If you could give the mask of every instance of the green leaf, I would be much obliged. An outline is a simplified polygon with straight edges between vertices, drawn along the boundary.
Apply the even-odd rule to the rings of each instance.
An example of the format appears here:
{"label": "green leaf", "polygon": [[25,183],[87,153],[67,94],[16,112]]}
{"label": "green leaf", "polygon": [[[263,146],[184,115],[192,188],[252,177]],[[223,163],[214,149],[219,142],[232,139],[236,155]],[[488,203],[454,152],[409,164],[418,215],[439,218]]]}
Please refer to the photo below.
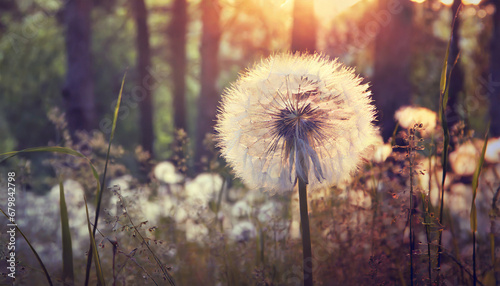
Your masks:
{"label": "green leaf", "polygon": [[13,151],[0,154],[0,157],[4,157],[6,158],[0,159],[0,163],[21,153],[40,152],[48,152],[66,154],[85,159],[88,163],[92,171],[95,180],[97,184],[97,193],[99,193],[100,187],[99,176],[94,166],[88,158],[84,155],[77,151],[70,148],[57,146],[47,146],[43,147],[37,147],[29,148],[18,151]]}
{"label": "green leaf", "polygon": [[[484,159],[488,141],[488,131],[485,136],[485,138],[483,146],[480,157],[479,158],[476,169],[473,176],[472,187],[473,196],[472,197],[472,203],[470,217],[471,232],[476,232],[477,230],[477,214],[475,200],[476,200],[477,190],[479,182],[479,178],[482,170],[482,167],[484,163]],[[489,130],[489,126],[490,124],[489,123],[486,130]]]}
{"label": "green leaf", "polygon": [[[126,76],[126,73],[125,73],[122,80],[120,91],[118,97],[117,103],[115,108],[112,126],[112,130],[110,135],[110,139],[109,139],[105,162],[103,175],[102,178],[102,186],[104,186],[107,172],[108,162],[109,164],[110,151],[112,143],[114,136],[119,110],[121,102],[124,84]],[[92,233],[95,236],[96,231],[98,223],[99,216],[101,203],[102,199],[102,189],[99,189],[96,198],[96,209],[94,225]],[[91,265],[92,258],[93,254],[90,250],[87,261],[86,276],[85,280],[87,286]]]}
{"label": "green leaf", "polygon": [[72,285],[74,284],[73,259],[72,250],[72,242],[71,235],[69,227],[69,221],[66,202],[65,201],[64,188],[62,180],[59,181],[60,197],[60,215],[61,219],[62,241],[63,263],[63,270],[62,277],[63,283],[67,281]]}
{"label": "green leaf", "polygon": [[[31,250],[35,256],[42,269],[49,284],[50,285],[52,286],[53,284],[51,280],[50,276],[47,270],[40,257],[28,239],[20,229],[17,225],[15,227],[17,231],[21,234],[27,243]],[[9,217],[1,208],[0,210],[7,219],[9,219]]]}
{"label": "green leaf", "polygon": [[451,36],[450,38],[447,47],[445,55],[445,60],[444,58],[443,64],[440,81],[440,94],[443,95],[445,91],[445,89],[447,85],[447,80],[448,68],[447,70],[448,64],[449,53],[451,42]]}
{"label": "green leaf", "polygon": [[[90,238],[91,246],[91,251],[93,255],[96,269],[96,272],[98,280],[98,285],[104,286],[105,284],[104,277],[103,275],[98,252],[94,234],[93,233],[90,221],[88,207],[86,197],[84,194],[84,199],[86,211],[86,216],[88,225],[88,229]],[[90,258],[90,254],[89,252],[89,256]]]}
{"label": "green leaf", "polygon": [[117,102],[114,113],[113,121],[112,126],[112,131],[111,131],[109,143],[111,144],[112,139],[113,140],[116,127],[117,120],[120,106],[121,102],[124,84],[126,76],[126,71],[123,77],[119,94]]}

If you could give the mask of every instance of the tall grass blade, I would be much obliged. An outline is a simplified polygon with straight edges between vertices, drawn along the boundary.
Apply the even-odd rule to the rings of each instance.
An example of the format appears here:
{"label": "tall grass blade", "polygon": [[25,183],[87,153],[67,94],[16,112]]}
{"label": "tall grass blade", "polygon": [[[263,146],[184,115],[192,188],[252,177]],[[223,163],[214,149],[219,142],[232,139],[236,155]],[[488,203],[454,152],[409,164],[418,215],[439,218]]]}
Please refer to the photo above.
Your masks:
{"label": "tall grass blade", "polygon": [[[448,73],[448,64],[450,48],[453,35],[453,29],[462,5],[460,5],[454,17],[451,29],[451,32],[446,51],[442,69],[440,84],[440,102],[439,115],[444,135],[443,150],[441,158],[442,168],[443,169],[441,185],[441,196],[440,207],[439,222],[443,224],[444,207],[445,183],[448,164],[448,152],[450,140],[449,130],[446,115],[446,109],[448,101],[449,87],[450,83],[449,79],[452,71],[457,62],[459,57],[459,53],[454,61],[453,66]],[[442,231],[440,231],[438,240],[437,261],[437,271],[440,271],[442,247]],[[439,273],[437,278],[439,281]]]}
{"label": "tall grass blade", "polygon": [[85,159],[88,163],[92,171],[93,176],[96,181],[98,190],[100,187],[99,176],[94,166],[88,158],[84,155],[77,151],[70,148],[57,146],[47,146],[45,147],[37,147],[29,148],[18,151],[13,151],[0,154],[0,158],[3,157],[5,158],[0,159],[0,163],[1,163],[12,157],[16,156],[21,153],[42,152],[48,152],[64,154],[70,155],[81,158]]}
{"label": "tall grass blade", "polygon": [[98,252],[94,234],[93,233],[91,225],[90,220],[87,202],[86,196],[84,194],[84,200],[85,204],[86,214],[87,221],[89,234],[91,245],[91,253],[90,251],[88,255],[90,258],[92,252],[94,259],[95,266],[96,268],[96,272],[98,280],[98,285],[103,286],[105,285],[104,277],[103,275]]}
{"label": "tall grass blade", "polygon": [[[107,170],[107,167],[109,162],[110,152],[112,141],[114,137],[118,115],[119,110],[121,102],[124,84],[126,76],[126,72],[123,77],[119,94],[113,117],[112,128],[108,145],[105,162],[104,169],[101,186],[104,188]],[[101,203],[102,199],[102,189],[98,188],[97,192],[96,201],[96,208],[95,219],[92,233],[94,237],[96,232],[99,216]],[[85,280],[86,285],[87,285],[89,278],[90,271],[92,260],[93,253],[90,250],[87,261],[86,275]]]}
{"label": "tall grass blade", "polygon": [[[476,210],[475,203],[479,181],[479,179],[484,161],[485,154],[487,146],[488,134],[488,132],[485,137],[485,142],[484,142],[480,157],[478,161],[476,169],[473,176],[472,187],[472,202],[470,218],[470,223],[472,233],[477,231],[477,214]],[[488,126],[486,130],[489,130],[489,123]]]}
{"label": "tall grass blade", "polygon": [[72,242],[70,230],[69,225],[69,220],[68,216],[67,207],[65,200],[64,188],[62,180],[59,181],[60,199],[60,212],[61,222],[62,238],[63,270],[62,277],[63,283],[67,282],[72,285],[74,285],[73,258],[72,249]]}
{"label": "tall grass blade", "polygon": [[[480,157],[478,161],[476,169],[473,176],[472,187],[472,202],[470,216],[470,224],[473,237],[473,286],[477,285],[476,259],[476,243],[477,221],[477,213],[475,199],[476,201],[477,190],[479,182],[479,179],[484,161],[485,154],[487,146],[488,140],[488,131],[487,131],[484,142]],[[486,130],[489,130],[489,123],[488,126]]]}
{"label": "tall grass blade", "polygon": [[[101,190],[101,184],[99,179],[99,175],[95,167],[90,160],[84,155],[77,151],[70,148],[57,146],[48,146],[43,147],[37,147],[29,148],[18,151],[13,151],[0,154],[0,163],[19,154],[23,153],[38,152],[49,152],[65,154],[85,159],[89,165],[91,169],[92,173],[97,185],[96,192],[98,197],[100,198]],[[92,255],[92,251],[89,250],[85,283],[85,285],[88,285],[88,277],[91,264]],[[96,226],[97,224],[97,216],[96,218]]]}
{"label": "tall grass blade", "polygon": [[[52,286],[53,284],[51,280],[50,276],[45,266],[40,257],[28,239],[16,224],[15,226],[16,230],[21,234],[35,256],[43,271],[47,280],[48,284]],[[9,218],[9,217],[1,208],[0,211],[8,220]]]}

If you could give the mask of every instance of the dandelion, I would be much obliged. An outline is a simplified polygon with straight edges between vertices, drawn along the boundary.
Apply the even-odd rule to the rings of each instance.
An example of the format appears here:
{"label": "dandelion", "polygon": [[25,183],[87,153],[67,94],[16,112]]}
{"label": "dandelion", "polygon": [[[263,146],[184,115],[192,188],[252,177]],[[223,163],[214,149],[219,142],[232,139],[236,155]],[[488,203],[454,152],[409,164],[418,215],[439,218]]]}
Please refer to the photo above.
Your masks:
{"label": "dandelion", "polygon": [[280,54],[270,57],[242,75],[222,96],[222,102],[216,127],[221,152],[238,176],[251,188],[261,188],[273,192],[291,191],[298,183],[302,234],[304,285],[312,285],[313,281],[310,264],[312,260],[307,203],[307,185],[311,190],[332,185],[348,178],[357,167],[364,150],[377,141],[376,130],[373,124],[375,111],[367,84],[361,84],[362,78],[356,76],[351,69],[320,55]]}
{"label": "dandelion", "polygon": [[485,160],[490,163],[500,163],[500,137],[496,138],[490,138],[488,141],[487,147],[485,155]]}
{"label": "dandelion", "polygon": [[232,217],[239,218],[243,218],[248,216],[251,212],[251,208],[249,204],[245,201],[243,200],[241,200],[236,203],[233,206],[231,210]]}
{"label": "dandelion", "polygon": [[429,109],[422,107],[418,107],[406,106],[398,109],[394,116],[398,122],[400,126],[406,129],[412,128],[416,124],[422,124],[425,129],[420,129],[422,136],[432,132],[436,128],[437,116],[435,112]]}
{"label": "dandelion", "polygon": [[354,74],[353,70],[319,55],[302,55],[280,54],[269,58],[240,76],[236,83],[224,92],[216,126],[221,152],[236,173],[250,188],[263,188],[272,192],[292,191],[299,177],[307,183],[310,190],[330,186],[348,178],[360,162],[360,154],[367,147],[376,142],[376,130],[373,125],[375,111],[367,84],[361,84],[362,79]]}
{"label": "dandelion", "polygon": [[370,147],[365,149],[365,150],[361,156],[367,160],[376,163],[382,163],[391,155],[392,151],[393,148],[391,144],[389,143],[384,144],[384,141],[382,137],[378,133],[376,141]]}
{"label": "dandelion", "polygon": [[256,231],[255,227],[251,222],[247,221],[241,221],[234,225],[230,232],[230,234],[231,238],[238,242],[244,242],[248,241],[256,236]]}
{"label": "dandelion", "polygon": [[462,176],[469,176],[473,175],[477,167],[477,159],[480,154],[480,149],[483,143],[481,140],[474,140],[474,142],[468,141],[461,145],[454,151],[450,153],[449,158],[450,163],[453,170],[455,174]]}
{"label": "dandelion", "polygon": [[161,162],[155,166],[154,171],[154,177],[161,181],[168,184],[175,184],[179,183],[183,181],[183,176],[178,173],[175,167],[171,162],[165,161],[166,162]]}

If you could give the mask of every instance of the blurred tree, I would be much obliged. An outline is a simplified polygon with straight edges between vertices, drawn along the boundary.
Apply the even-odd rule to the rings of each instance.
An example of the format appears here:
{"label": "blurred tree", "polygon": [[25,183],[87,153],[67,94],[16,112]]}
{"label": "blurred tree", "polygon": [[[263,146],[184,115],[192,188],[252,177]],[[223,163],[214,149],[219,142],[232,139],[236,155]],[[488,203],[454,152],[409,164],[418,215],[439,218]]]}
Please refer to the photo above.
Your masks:
{"label": "blurred tree", "polygon": [[216,112],[219,96],[217,85],[217,81],[219,73],[219,67],[218,58],[221,33],[220,24],[220,16],[221,8],[218,0],[201,0],[202,20],[202,35],[200,51],[201,53],[201,88],[198,103],[197,134],[195,157],[195,168],[201,171],[202,165],[203,157],[208,155],[208,150],[204,139],[207,134],[212,134],[216,116]]}
{"label": "blurred tree", "polygon": [[140,122],[141,144],[145,151],[146,151],[153,155],[153,144],[154,140],[153,125],[153,115],[151,93],[154,83],[148,81],[155,80],[149,75],[148,68],[151,68],[151,57],[149,33],[148,24],[147,25],[148,13],[144,0],[132,0],[132,5],[136,23],[136,29],[137,33],[136,37],[137,53],[137,67],[139,79],[138,88],[133,88],[132,93],[139,99],[140,113]]}
{"label": "blurred tree", "polygon": [[488,90],[490,105],[491,128],[490,128],[491,136],[500,136],[500,113],[498,109],[500,106],[500,0],[492,0],[491,2],[495,7],[495,11],[492,16],[493,22],[493,32],[491,37],[490,64],[490,76]]}
{"label": "blurred tree", "polygon": [[171,56],[170,60],[172,69],[173,93],[174,126],[175,130],[180,129],[187,130],[186,117],[186,103],[185,99],[186,87],[186,68],[187,64],[186,53],[186,38],[188,17],[187,14],[187,4],[186,0],[175,0],[173,4],[172,13],[172,19],[168,31],[171,47]]}
{"label": "blurred tree", "polygon": [[453,66],[459,54],[460,31],[461,21],[458,14],[462,1],[460,0],[454,0],[452,6],[451,6],[454,23],[451,37],[450,49],[448,61],[448,70],[453,68],[450,79],[449,94],[449,99],[448,103],[449,109],[447,115],[448,125],[449,129],[461,120],[458,110],[459,109],[460,97],[463,90],[464,74],[460,64],[460,58],[454,68]]}
{"label": "blurred tree", "polygon": [[295,0],[294,3],[293,14],[293,18],[292,39],[291,48],[292,52],[304,52],[313,53],[316,49],[316,21],[314,13],[314,1],[308,0]]}
{"label": "blurred tree", "polygon": [[411,48],[413,9],[413,3],[409,0],[402,0],[397,2],[390,0],[379,0],[376,14],[378,18],[377,22],[373,21],[368,23],[373,28],[366,27],[365,30],[378,31],[375,40],[374,73],[372,80],[372,84],[373,98],[378,109],[379,123],[382,129],[382,135],[385,141],[391,136],[395,127],[394,113],[400,107],[410,103],[412,89],[410,80],[411,64]]}
{"label": "blurred tree", "polygon": [[[14,16],[18,16],[19,13],[16,1],[14,0],[4,0],[0,2],[0,13],[3,14],[8,13]],[[8,22],[4,18],[0,18],[0,35],[4,35],[2,34],[7,30],[7,26]]]}
{"label": "blurred tree", "polygon": [[67,64],[66,77],[66,81],[62,90],[62,94],[66,111],[66,117],[68,124],[68,128],[74,140],[76,140],[75,131],[80,130],[90,130],[94,127],[96,116],[95,105],[94,84],[91,67],[91,26],[90,19],[92,7],[91,1],[81,0],[71,0],[65,2],[64,13],[66,52]]}

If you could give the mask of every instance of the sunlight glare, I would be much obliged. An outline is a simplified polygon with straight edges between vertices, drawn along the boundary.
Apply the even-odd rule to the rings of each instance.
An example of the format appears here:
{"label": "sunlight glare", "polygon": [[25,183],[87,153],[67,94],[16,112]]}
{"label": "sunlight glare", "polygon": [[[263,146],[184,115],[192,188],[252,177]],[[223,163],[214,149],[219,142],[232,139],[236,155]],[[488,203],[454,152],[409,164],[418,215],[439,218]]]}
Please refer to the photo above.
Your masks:
{"label": "sunlight glare", "polygon": [[[462,3],[465,5],[477,5],[482,1],[480,0],[462,0]],[[447,6],[448,6],[452,5],[454,1],[452,0],[440,0],[441,3]],[[428,1],[426,0],[410,0],[413,2],[418,3],[422,3]]]}
{"label": "sunlight glare", "polygon": [[462,2],[464,5],[468,5],[470,4],[474,5],[478,5],[481,1],[482,0],[462,0]]}
{"label": "sunlight glare", "polygon": [[[340,14],[352,6],[361,1],[362,0],[346,0],[342,1],[322,0],[315,0],[314,5],[315,11],[318,18],[323,20],[323,22],[328,23],[339,14]],[[292,0],[287,0],[288,3]]]}

